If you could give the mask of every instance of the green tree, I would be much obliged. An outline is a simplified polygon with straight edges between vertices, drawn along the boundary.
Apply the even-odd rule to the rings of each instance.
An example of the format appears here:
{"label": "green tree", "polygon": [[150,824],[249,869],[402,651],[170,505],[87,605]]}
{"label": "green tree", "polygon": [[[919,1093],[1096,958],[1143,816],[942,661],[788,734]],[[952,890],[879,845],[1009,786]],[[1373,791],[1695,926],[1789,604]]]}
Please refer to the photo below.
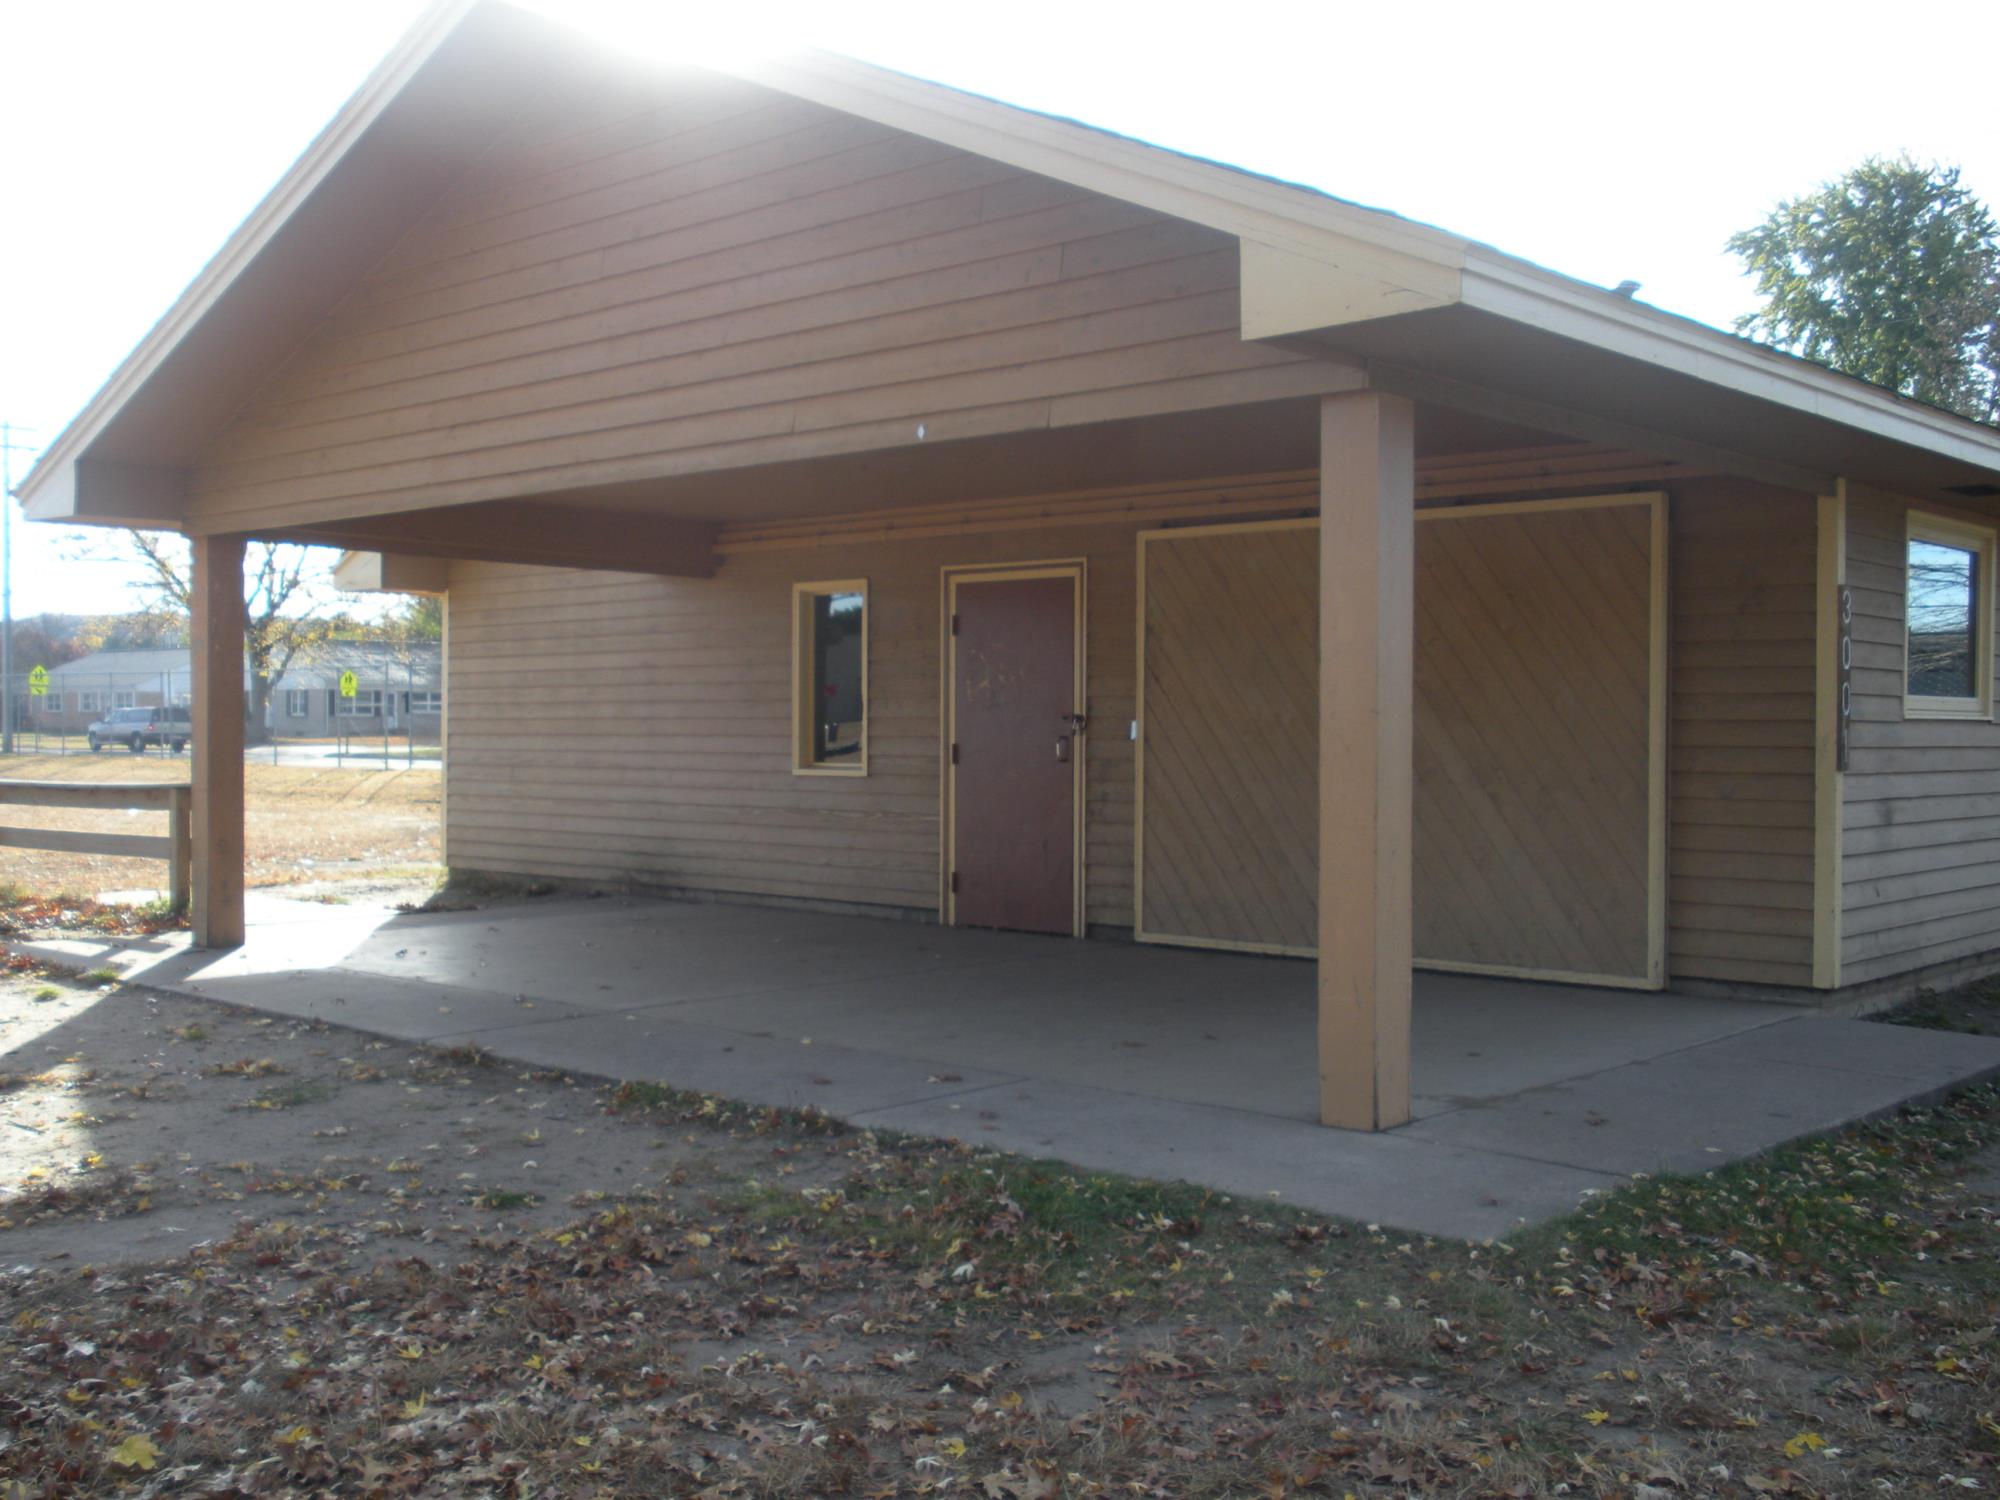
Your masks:
{"label": "green tree", "polygon": [[1732,236],[1727,247],[1742,259],[1765,301],[1762,308],[1737,320],[1738,331],[1923,401],[1990,423],[2000,416],[2000,228],[1985,204],[1961,186],[1959,170],[1902,159],[1872,158],[1815,192],[1780,204],[1762,224]]}
{"label": "green tree", "polygon": [[417,595],[410,597],[392,618],[405,637],[413,641],[439,642],[442,638],[444,618],[444,598],[436,595]]}

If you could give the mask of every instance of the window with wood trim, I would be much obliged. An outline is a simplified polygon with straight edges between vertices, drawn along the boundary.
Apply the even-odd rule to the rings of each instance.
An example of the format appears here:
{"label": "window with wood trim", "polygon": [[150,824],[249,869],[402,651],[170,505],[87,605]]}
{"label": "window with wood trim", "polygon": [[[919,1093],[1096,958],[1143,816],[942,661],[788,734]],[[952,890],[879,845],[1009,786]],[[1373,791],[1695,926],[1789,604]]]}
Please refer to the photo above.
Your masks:
{"label": "window with wood trim", "polygon": [[792,596],[793,771],[797,774],[865,775],[867,770],[867,683],[868,617],[866,581],[848,580],[795,584]]}
{"label": "window with wood trim", "polygon": [[1967,522],[1912,510],[1907,518],[1906,589],[1905,717],[1988,718],[1992,717],[1994,666],[1993,653],[1995,530]]}

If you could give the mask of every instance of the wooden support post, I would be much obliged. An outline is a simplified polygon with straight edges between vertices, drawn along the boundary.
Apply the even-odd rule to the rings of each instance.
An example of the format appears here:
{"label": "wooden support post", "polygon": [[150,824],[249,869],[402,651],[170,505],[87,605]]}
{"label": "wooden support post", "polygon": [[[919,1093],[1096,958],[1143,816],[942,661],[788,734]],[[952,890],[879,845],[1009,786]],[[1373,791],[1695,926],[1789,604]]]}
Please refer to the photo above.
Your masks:
{"label": "wooden support post", "polygon": [[169,885],[171,909],[177,914],[187,913],[191,898],[192,868],[191,788],[175,787],[169,807]]}
{"label": "wooden support post", "polygon": [[192,539],[193,806],[193,923],[195,944],[206,949],[238,947],[245,938],[244,891],[245,827],[244,761],[245,725],[243,586],[244,539],[238,536],[198,536]]}
{"label": "wooden support post", "polygon": [[1320,641],[1320,771],[1318,1031],[1322,1123],[1377,1131],[1407,1122],[1410,1113],[1414,547],[1413,407],[1403,398],[1366,391],[1324,398],[1321,417]]}
{"label": "wooden support post", "polygon": [[1842,970],[1844,801],[1853,645],[1852,601],[1847,582],[1847,497],[1845,480],[1838,480],[1830,493],[1817,497],[1817,539],[1814,824],[1813,985],[1821,990],[1839,989]]}

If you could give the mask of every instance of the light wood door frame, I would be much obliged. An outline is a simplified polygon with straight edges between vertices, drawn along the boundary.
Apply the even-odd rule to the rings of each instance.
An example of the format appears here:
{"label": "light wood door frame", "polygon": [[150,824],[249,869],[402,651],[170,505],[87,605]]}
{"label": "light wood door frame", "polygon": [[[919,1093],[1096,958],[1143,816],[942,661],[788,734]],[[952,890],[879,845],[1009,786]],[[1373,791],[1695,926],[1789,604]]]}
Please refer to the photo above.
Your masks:
{"label": "light wood door frame", "polygon": [[[1668,497],[1663,491],[1417,508],[1414,519],[1421,524],[1509,515],[1642,506],[1649,509],[1649,582],[1646,962],[1644,975],[1600,974],[1415,958],[1415,968],[1638,989],[1660,989],[1665,987],[1667,938],[1669,650]],[[1260,531],[1319,528],[1318,517],[1168,528],[1141,532],[1138,538],[1137,662],[1134,836],[1134,933],[1139,941],[1291,956],[1314,956],[1314,949],[1150,934],[1144,930],[1144,875],[1146,707],[1146,548],[1149,541],[1186,539]]]}
{"label": "light wood door frame", "polygon": [[[957,925],[955,896],[951,888],[951,876],[956,867],[956,770],[950,750],[956,739],[956,637],[951,627],[959,587],[963,584],[1057,578],[1073,579],[1073,617],[1072,714],[1087,715],[1087,560],[1076,558],[1005,564],[949,565],[941,569],[940,610],[940,827],[939,921],[945,925]],[[1075,737],[1071,759],[1073,811],[1072,937],[1082,938],[1086,930],[1085,804],[1090,726],[1086,717],[1084,730]]]}

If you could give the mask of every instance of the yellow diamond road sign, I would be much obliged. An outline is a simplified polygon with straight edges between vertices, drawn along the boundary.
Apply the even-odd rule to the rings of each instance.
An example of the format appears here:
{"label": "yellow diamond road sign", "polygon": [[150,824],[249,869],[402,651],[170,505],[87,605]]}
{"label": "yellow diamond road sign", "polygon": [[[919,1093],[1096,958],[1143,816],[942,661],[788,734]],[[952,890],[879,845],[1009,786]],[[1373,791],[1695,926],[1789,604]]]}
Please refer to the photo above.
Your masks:
{"label": "yellow diamond road sign", "polygon": [[45,696],[48,690],[49,674],[45,666],[37,665],[30,672],[28,678],[28,689],[31,696]]}
{"label": "yellow diamond road sign", "polygon": [[339,679],[339,695],[348,698],[353,698],[357,696],[358,690],[358,679],[354,670],[343,671]]}

